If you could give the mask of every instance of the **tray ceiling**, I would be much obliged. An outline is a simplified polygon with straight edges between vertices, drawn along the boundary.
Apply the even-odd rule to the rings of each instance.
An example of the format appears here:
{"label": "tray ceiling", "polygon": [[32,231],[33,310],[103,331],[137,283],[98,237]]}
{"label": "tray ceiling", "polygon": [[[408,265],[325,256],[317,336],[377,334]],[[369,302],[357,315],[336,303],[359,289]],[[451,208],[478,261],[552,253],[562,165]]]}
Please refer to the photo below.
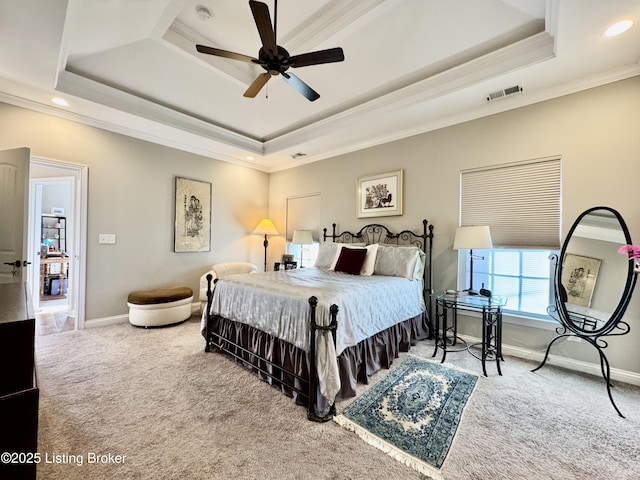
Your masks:
{"label": "tray ceiling", "polygon": [[[197,53],[196,43],[257,57],[261,42],[247,1],[231,0],[5,0],[0,4],[0,100],[192,152],[266,171],[276,171],[488,115],[640,74],[640,25],[616,38],[603,38],[601,34],[610,23],[626,18],[640,20],[640,1],[522,0],[279,0],[277,15],[277,42],[293,55],[342,46],[345,62],[290,69],[321,95],[311,103],[278,76],[271,79],[255,98],[244,98],[243,93],[262,69],[257,65]],[[486,101],[489,95],[517,85],[523,90],[495,101]],[[64,97],[71,105],[62,108],[49,103],[52,96]],[[274,1],[265,0],[274,19]]]}

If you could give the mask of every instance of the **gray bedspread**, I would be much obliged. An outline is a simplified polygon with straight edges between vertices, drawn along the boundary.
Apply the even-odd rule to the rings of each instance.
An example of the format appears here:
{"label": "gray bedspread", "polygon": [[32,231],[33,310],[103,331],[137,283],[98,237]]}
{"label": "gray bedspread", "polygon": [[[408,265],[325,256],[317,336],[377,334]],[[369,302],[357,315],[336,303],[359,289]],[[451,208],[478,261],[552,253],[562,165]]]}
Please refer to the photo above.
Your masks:
{"label": "gray bedspread", "polygon": [[[336,357],[345,349],[398,323],[421,314],[424,310],[421,281],[381,275],[361,276],[313,268],[302,268],[293,270],[229,276],[219,281],[214,291],[211,314],[221,316],[237,322],[245,323],[288,342],[305,351],[309,351],[309,299],[312,295],[318,298],[316,318],[319,325],[329,324],[329,308],[332,303],[339,307],[337,337],[335,349],[329,335],[320,335],[317,345],[317,362],[320,391],[327,398],[332,399],[340,388]],[[206,320],[207,315],[203,315],[203,330]]]}

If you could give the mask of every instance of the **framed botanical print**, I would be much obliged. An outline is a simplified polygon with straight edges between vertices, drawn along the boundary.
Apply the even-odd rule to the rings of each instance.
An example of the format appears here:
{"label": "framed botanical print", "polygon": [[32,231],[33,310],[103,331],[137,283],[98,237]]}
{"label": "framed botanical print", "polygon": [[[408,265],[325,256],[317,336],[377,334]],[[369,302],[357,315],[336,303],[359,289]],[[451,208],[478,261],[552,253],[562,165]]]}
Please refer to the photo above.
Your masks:
{"label": "framed botanical print", "polygon": [[359,177],[357,180],[357,214],[358,218],[403,215],[403,169],[395,171],[374,175]]}
{"label": "framed botanical print", "polygon": [[175,233],[174,248],[175,252],[207,252],[211,250],[211,209],[212,183],[179,177],[175,178]]}

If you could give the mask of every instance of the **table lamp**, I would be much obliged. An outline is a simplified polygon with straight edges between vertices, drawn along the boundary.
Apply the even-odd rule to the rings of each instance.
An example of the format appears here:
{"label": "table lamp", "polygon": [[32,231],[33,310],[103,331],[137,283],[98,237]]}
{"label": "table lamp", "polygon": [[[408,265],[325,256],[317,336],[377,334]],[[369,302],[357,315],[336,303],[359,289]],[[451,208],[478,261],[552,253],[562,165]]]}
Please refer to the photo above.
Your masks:
{"label": "table lamp", "polygon": [[[291,243],[301,245],[308,245],[313,243],[313,238],[311,230],[294,230]],[[303,268],[302,261],[303,256],[301,250],[300,257],[300,267]]]}
{"label": "table lamp", "polygon": [[264,217],[257,226],[252,233],[257,234],[264,235],[264,243],[263,241],[264,249],[264,271],[267,272],[267,255],[268,239],[268,235],[278,235],[278,232],[273,223],[270,219]]}
{"label": "table lamp", "polygon": [[457,228],[453,248],[454,250],[469,249],[470,257],[470,283],[469,288],[464,291],[471,295],[476,295],[479,293],[473,289],[473,264],[474,258],[479,259],[485,259],[482,257],[473,255],[473,249],[489,249],[493,248],[489,226],[465,226]]}

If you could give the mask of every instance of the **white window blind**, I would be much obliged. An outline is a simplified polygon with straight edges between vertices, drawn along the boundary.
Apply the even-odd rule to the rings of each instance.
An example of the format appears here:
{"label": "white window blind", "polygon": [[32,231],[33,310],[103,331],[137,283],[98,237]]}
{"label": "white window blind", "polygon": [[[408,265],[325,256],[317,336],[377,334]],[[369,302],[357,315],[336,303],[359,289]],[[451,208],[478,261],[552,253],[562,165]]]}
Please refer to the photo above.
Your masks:
{"label": "white window blind", "polygon": [[561,159],[556,157],[462,171],[460,182],[460,226],[486,225],[490,227],[494,247],[541,248],[560,249],[561,191]]}

